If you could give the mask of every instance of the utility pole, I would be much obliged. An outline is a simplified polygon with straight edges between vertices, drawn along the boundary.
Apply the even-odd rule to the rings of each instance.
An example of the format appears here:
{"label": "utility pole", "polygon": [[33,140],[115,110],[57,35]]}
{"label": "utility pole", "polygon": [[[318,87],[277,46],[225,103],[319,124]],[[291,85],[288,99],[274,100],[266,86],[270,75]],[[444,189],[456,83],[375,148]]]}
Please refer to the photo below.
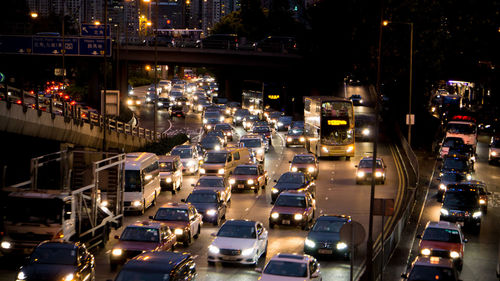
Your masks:
{"label": "utility pole", "polygon": [[107,48],[107,30],[108,20],[107,15],[108,1],[104,0],[104,39],[103,48],[104,46],[103,55],[103,91],[101,99],[102,99],[102,105],[103,105],[101,109],[103,117],[104,124],[103,133],[103,139],[102,150],[107,152],[106,133],[108,123],[107,121],[106,104],[106,100],[107,78],[107,60],[106,56]]}
{"label": "utility pole", "polygon": [[159,6],[158,4],[159,0],[155,0],[156,12],[156,17],[154,31],[153,29],[154,35],[155,44],[154,47],[154,60],[155,58],[154,67],[154,81],[155,99],[153,105],[153,135],[153,140],[156,141],[156,133],[157,127],[156,129],[157,108],[158,92],[157,87],[158,83],[157,78],[157,72],[158,56],[157,43],[157,39],[159,15]]}
{"label": "utility pole", "polygon": [[65,0],[63,0],[62,3],[63,7],[62,20],[62,52],[62,70],[63,84],[65,83],[66,77],[65,58],[65,17],[66,9]]}
{"label": "utility pole", "polygon": [[412,121],[413,121],[411,117],[412,113],[412,80],[413,72],[412,73],[413,66],[412,68],[413,60],[413,22],[409,22],[411,23],[408,23],[410,27],[410,63],[409,68],[410,66],[409,73],[409,102],[408,121],[408,144],[411,148],[411,137]]}

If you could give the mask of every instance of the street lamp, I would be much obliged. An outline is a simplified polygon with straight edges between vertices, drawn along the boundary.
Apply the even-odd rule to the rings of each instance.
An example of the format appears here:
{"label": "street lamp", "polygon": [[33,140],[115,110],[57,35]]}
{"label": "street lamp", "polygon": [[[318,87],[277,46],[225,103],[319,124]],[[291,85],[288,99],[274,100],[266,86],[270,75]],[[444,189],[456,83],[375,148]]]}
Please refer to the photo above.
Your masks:
{"label": "street lamp", "polygon": [[414,118],[412,118],[412,90],[413,70],[412,66],[413,62],[413,39],[414,29],[413,22],[399,22],[383,21],[383,25],[386,26],[389,24],[401,24],[408,25],[410,28],[410,51],[409,74],[409,105],[408,114],[406,120],[406,122],[408,126],[408,135],[407,140],[410,147],[411,147],[411,128],[414,122]]}
{"label": "street lamp", "polygon": [[38,13],[36,12],[31,12],[30,14],[31,18],[36,19],[38,17]]}
{"label": "street lamp", "polygon": [[101,24],[100,21],[96,20],[95,22],[94,20],[94,25],[100,25]]}

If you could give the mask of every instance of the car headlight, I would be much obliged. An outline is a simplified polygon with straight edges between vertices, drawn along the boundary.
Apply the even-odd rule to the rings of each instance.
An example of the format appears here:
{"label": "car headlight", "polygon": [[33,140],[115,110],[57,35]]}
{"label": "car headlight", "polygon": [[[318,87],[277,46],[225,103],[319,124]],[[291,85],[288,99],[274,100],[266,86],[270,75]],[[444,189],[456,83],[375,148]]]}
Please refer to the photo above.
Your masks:
{"label": "car headlight", "polygon": [[370,130],[366,128],[362,130],[362,134],[363,136],[367,136],[370,135]]}
{"label": "car headlight", "polygon": [[220,146],[218,145],[217,145],[213,148],[216,150],[220,150]]}
{"label": "car headlight", "polygon": [[425,256],[427,256],[431,254],[431,250],[426,248],[425,248],[421,250],[421,254]]}
{"label": "car headlight", "polygon": [[489,154],[492,156],[497,156],[497,152],[495,151],[493,151]]}
{"label": "car headlight", "polygon": [[247,182],[247,184],[252,185],[254,184],[254,180],[252,179],[248,179]]}
{"label": "car headlight", "polygon": [[308,167],[307,171],[310,172],[314,172],[315,170],[315,168],[313,167]]}
{"label": "car headlight", "polygon": [[206,170],[204,168],[200,168],[200,173],[205,174]]}
{"label": "car headlight", "polygon": [[295,220],[302,220],[303,216],[302,214],[295,214],[294,217]]}
{"label": "car headlight", "polygon": [[208,247],[209,252],[213,254],[218,254],[220,251],[218,247],[211,245]]}
{"label": "car headlight", "polygon": [[290,138],[289,136],[287,139],[287,142],[291,142],[292,140],[291,136]]}
{"label": "car headlight", "polygon": [[343,250],[347,248],[347,244],[343,242],[338,242],[336,246],[337,249],[339,250]]}
{"label": "car headlight", "polygon": [[257,154],[263,154],[264,152],[265,151],[261,148],[257,150]]}
{"label": "car headlight", "polygon": [[224,174],[225,173],[225,169],[223,168],[222,168],[218,170],[218,174]]}
{"label": "car headlight", "polygon": [[195,164],[195,162],[191,160],[192,161],[187,162],[186,166],[188,167],[196,165]]}
{"label": "car headlight", "polygon": [[123,250],[119,248],[116,248],[112,250],[112,255],[115,256],[121,256],[123,254]]}
{"label": "car headlight", "polygon": [[142,205],[142,202],[137,200],[135,201],[133,201],[133,205],[134,207],[138,207]]}
{"label": "car headlight", "polygon": [[365,176],[365,173],[362,171],[360,171],[356,174],[358,175],[356,176],[361,178]]}
{"label": "car headlight", "polygon": [[217,211],[214,209],[209,209],[211,210],[207,210],[206,213],[208,216],[213,216],[217,214]]}
{"label": "car headlight", "polygon": [[207,125],[207,129],[211,130],[210,129],[213,127],[211,125]]}
{"label": "car headlight", "polygon": [[219,118],[220,123],[221,122],[223,122],[225,118],[222,116]]}
{"label": "car headlight", "polygon": [[203,124],[207,124],[205,123],[209,122],[205,119],[203,119]]}
{"label": "car headlight", "polygon": [[450,257],[453,259],[459,258],[460,256],[460,254],[459,253],[455,251],[451,251],[450,253]]}
{"label": "car headlight", "polygon": [[110,203],[106,200],[103,200],[101,203],[101,207],[107,207],[109,204]]}
{"label": "car headlight", "polygon": [[443,208],[440,210],[440,211],[442,215],[447,216],[449,215],[449,211]]}
{"label": "car headlight", "polygon": [[147,97],[146,100],[146,101],[150,102],[148,101],[151,101],[151,98]]}
{"label": "car headlight", "polygon": [[307,238],[305,240],[305,245],[310,248],[314,248],[316,245],[317,244],[313,241]]}
{"label": "car headlight", "polygon": [[271,218],[275,219],[279,218],[279,213],[275,212],[274,211],[271,215]]}
{"label": "car headlight", "polygon": [[200,105],[197,107],[198,111],[202,111],[203,107]]}
{"label": "car headlight", "polygon": [[166,178],[166,182],[169,183],[173,182],[172,181],[172,179],[173,178],[170,177]]}
{"label": "car headlight", "polygon": [[233,134],[231,132],[226,132],[228,133],[225,135],[230,136]]}
{"label": "car headlight", "polygon": [[481,211],[477,211],[473,213],[473,218],[477,218],[481,217],[482,213]]}
{"label": "car headlight", "polygon": [[323,146],[322,149],[322,151],[326,152],[327,154],[329,150],[328,149],[326,146]]}
{"label": "car headlight", "polygon": [[233,178],[229,179],[229,184],[233,185],[233,183],[234,185],[236,181],[234,180],[236,179],[231,179]]}
{"label": "car headlight", "polygon": [[174,234],[177,235],[182,235],[184,233],[183,229],[179,228],[177,228],[174,230]]}
{"label": "car headlight", "polygon": [[486,204],[486,200],[482,199],[481,200],[480,198],[479,203],[482,205]]}
{"label": "car headlight", "polygon": [[181,102],[177,102],[178,107],[179,106],[183,104]]}
{"label": "car headlight", "polygon": [[226,109],[225,113],[226,111],[226,114],[230,114],[231,112],[231,110],[230,109]]}
{"label": "car headlight", "polygon": [[26,274],[22,271],[20,271],[17,276],[17,280],[25,280],[27,278]]}
{"label": "car headlight", "polygon": [[235,118],[237,119],[235,120],[241,120],[241,117],[239,116]]}
{"label": "car headlight", "polygon": [[292,167],[291,170],[293,172],[297,172],[298,170],[298,168],[296,167]]}
{"label": "car headlight", "polygon": [[163,103],[162,102],[158,102],[158,106],[163,106]]}
{"label": "car headlight", "polygon": [[439,189],[442,190],[446,191],[447,187],[446,185],[441,183],[439,186]]}
{"label": "car headlight", "polygon": [[283,123],[282,122],[278,122],[278,126],[283,126]]}
{"label": "car headlight", "polygon": [[3,241],[0,243],[0,247],[4,249],[10,249],[12,247],[12,243],[8,241]]}
{"label": "car headlight", "polygon": [[246,256],[251,255],[254,251],[254,249],[253,248],[250,248],[242,250],[241,255]]}
{"label": "car headlight", "polygon": [[383,173],[382,175],[382,172],[378,172],[378,170],[375,174],[376,177],[378,178],[382,177]]}
{"label": "car headlight", "polygon": [[469,174],[468,173],[466,177],[468,181],[469,179],[469,182],[472,178],[473,177]]}
{"label": "car headlight", "polygon": [[137,100],[136,103],[138,105],[142,104],[141,103],[141,101]]}
{"label": "car headlight", "polygon": [[349,145],[346,151],[348,153],[353,151],[354,150],[354,146],[350,145],[350,147]]}
{"label": "car headlight", "polygon": [[[132,100],[128,100],[127,103],[128,105],[132,105],[133,103],[133,101]],[[21,273],[21,272],[20,271],[20,273]]]}
{"label": "car headlight", "polygon": [[64,277],[64,281],[70,281],[74,280],[74,274],[71,273],[69,274]]}
{"label": "car headlight", "polygon": [[301,142],[305,142],[305,138],[304,137],[300,137],[299,140]]}
{"label": "car headlight", "polygon": [[272,193],[276,193],[275,194],[279,192],[279,190],[275,188],[272,188]]}

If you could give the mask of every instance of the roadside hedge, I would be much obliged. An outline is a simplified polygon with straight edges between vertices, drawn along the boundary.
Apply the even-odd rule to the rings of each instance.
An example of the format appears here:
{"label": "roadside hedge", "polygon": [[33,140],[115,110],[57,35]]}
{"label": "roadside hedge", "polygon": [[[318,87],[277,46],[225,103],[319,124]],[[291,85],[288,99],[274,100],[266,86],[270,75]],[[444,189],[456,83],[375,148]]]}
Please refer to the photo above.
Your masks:
{"label": "roadside hedge", "polygon": [[169,152],[171,151],[171,150],[174,146],[186,143],[189,139],[187,135],[182,133],[170,137],[164,138],[161,139],[156,142],[152,143],[150,143],[138,149],[137,151],[144,152],[150,152],[154,153],[158,155],[164,155]]}

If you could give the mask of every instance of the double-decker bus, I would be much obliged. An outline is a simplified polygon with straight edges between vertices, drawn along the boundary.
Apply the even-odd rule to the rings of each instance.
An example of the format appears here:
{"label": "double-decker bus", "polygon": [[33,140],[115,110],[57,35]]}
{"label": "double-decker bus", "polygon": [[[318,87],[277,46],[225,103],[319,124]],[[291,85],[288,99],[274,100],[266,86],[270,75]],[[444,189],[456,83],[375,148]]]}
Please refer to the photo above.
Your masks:
{"label": "double-decker bus", "polygon": [[305,124],[304,131],[307,138],[306,145],[307,150],[319,157],[324,156],[345,156],[348,161],[355,153],[355,130],[354,108],[352,103],[349,99],[336,97],[324,96],[315,96],[313,97],[304,97],[304,103],[305,107],[304,112],[304,118]]}

